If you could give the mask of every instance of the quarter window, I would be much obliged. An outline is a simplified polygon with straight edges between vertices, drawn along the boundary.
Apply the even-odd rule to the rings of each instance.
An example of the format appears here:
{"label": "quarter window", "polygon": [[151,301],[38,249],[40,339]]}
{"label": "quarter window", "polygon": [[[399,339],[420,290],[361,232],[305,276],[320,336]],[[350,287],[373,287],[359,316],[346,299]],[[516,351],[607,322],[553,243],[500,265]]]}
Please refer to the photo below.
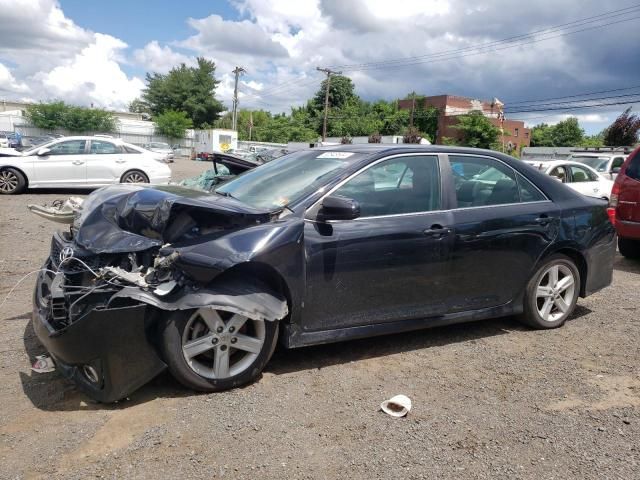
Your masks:
{"label": "quarter window", "polygon": [[132,148],[125,145],[123,146],[124,152],[124,153],[129,154],[141,154],[141,152],[133,148]]}
{"label": "quarter window", "polygon": [[50,150],[49,155],[77,155],[85,153],[85,140],[70,140],[55,144],[49,147]]}
{"label": "quarter window", "polygon": [[91,140],[90,153],[93,154],[115,154],[120,153],[118,147],[114,144],[110,142]]}
{"label": "quarter window", "polygon": [[527,179],[523,176],[515,173],[512,169],[498,161],[493,159],[482,157],[449,155],[449,159],[452,170],[456,192],[457,204],[460,208],[508,204],[546,200],[541,192]]}
{"label": "quarter window", "polygon": [[361,211],[361,217],[379,216],[423,212],[440,209],[440,179],[437,160],[437,156],[408,156],[394,158],[384,161],[365,170],[357,175],[337,189],[333,194],[354,199],[359,203]]}

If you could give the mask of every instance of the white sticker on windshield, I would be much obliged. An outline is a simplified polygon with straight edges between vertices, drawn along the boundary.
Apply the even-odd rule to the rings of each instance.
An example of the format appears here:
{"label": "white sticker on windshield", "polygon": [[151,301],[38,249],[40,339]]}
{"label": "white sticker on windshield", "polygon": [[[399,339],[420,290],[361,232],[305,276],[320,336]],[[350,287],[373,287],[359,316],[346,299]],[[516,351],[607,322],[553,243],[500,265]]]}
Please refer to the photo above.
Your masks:
{"label": "white sticker on windshield", "polygon": [[316,157],[317,158],[329,158],[342,159],[347,158],[353,155],[353,152],[336,152],[333,151],[329,152],[325,152]]}

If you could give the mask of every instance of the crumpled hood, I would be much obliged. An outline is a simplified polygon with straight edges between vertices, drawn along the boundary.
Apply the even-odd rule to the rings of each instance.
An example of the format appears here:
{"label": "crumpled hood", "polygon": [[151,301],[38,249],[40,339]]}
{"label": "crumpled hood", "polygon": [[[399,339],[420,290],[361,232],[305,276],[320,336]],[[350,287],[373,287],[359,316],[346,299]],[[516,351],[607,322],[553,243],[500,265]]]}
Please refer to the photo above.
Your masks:
{"label": "crumpled hood", "polygon": [[140,251],[155,247],[208,232],[223,231],[233,231],[271,221],[272,212],[256,209],[231,198],[175,186],[147,187],[132,185],[117,185],[99,189],[87,197],[73,225],[75,242],[82,247],[94,253],[120,253]]}

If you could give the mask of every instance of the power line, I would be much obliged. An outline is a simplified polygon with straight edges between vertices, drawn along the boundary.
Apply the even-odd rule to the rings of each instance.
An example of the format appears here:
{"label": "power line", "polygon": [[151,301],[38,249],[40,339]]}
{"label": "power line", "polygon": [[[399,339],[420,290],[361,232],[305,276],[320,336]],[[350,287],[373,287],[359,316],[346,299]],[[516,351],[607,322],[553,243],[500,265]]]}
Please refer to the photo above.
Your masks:
{"label": "power line", "polygon": [[530,100],[523,100],[514,102],[506,101],[510,107],[516,105],[549,101],[556,100],[560,100],[568,98],[574,98],[599,94],[630,90],[640,88],[640,84],[635,86],[605,90],[565,96],[540,99]]}
{"label": "power line", "polygon": [[[640,6],[637,4],[633,6],[602,13],[594,16],[589,17],[525,34],[505,38],[480,45],[416,56],[367,63],[335,65],[330,68],[342,68],[346,70],[353,70],[360,71],[369,69],[386,68],[397,66],[404,64],[411,65],[422,63],[433,58],[448,57],[447,60],[469,55],[457,55],[461,53],[472,51],[472,54],[483,53],[487,53],[481,51],[489,47],[498,46],[507,43],[520,42],[541,33],[549,34],[558,31],[579,27],[587,24],[610,19],[631,13],[636,13]],[[607,24],[589,27],[571,32],[566,32],[560,35],[553,36],[535,40],[541,41],[596,28],[601,28],[608,25],[631,20],[633,19],[628,18]],[[507,46],[510,48],[521,45],[520,43]],[[536,42],[528,42],[521,44],[523,45]]]}

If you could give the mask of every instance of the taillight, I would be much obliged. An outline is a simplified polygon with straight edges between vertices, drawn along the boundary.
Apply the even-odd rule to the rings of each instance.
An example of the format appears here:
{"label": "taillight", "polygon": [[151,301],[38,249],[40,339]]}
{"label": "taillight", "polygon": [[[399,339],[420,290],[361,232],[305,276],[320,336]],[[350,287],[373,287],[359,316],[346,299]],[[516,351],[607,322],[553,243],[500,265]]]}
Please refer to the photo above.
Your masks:
{"label": "taillight", "polygon": [[616,181],[613,186],[609,201],[609,204],[607,209],[607,213],[611,222],[615,227],[616,219],[616,209],[618,205],[619,196],[620,192],[620,187],[617,181]]}

